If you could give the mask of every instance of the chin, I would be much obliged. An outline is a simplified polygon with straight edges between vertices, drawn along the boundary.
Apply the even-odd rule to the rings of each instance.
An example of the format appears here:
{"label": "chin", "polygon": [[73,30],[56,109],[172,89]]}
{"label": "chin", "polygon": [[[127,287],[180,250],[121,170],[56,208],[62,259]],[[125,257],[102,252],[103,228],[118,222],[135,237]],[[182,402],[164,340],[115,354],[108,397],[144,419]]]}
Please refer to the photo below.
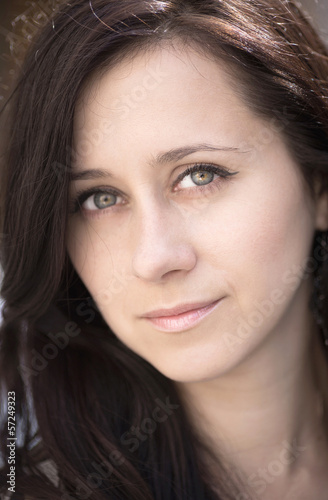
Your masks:
{"label": "chin", "polygon": [[183,383],[196,383],[205,382],[216,379],[223,376],[236,367],[243,359],[232,359],[231,354],[229,359],[222,359],[222,356],[216,356],[211,359],[205,358],[198,356],[197,359],[191,359],[186,355],[184,359],[168,365],[161,363],[153,366],[166,377],[176,382]]}

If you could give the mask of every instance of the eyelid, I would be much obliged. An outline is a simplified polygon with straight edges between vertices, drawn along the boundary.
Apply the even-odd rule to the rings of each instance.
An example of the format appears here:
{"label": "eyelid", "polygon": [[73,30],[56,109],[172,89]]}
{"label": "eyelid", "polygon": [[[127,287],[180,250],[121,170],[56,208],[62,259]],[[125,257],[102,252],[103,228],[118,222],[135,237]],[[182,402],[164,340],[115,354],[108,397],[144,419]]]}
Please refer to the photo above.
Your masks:
{"label": "eyelid", "polygon": [[[104,193],[123,197],[124,195],[118,190],[110,187],[102,186],[94,187],[82,190],[77,191],[75,196],[70,205],[70,213],[72,214],[76,213],[80,210],[82,210],[82,204],[89,198],[96,194],[100,193]],[[103,211],[99,209],[100,210],[94,210],[94,212]]]}
{"label": "eyelid", "polygon": [[[233,172],[224,167],[209,163],[197,163],[190,167],[180,174],[177,178],[173,183],[171,187],[175,188],[185,177],[195,172],[202,171],[208,171],[216,174],[223,178],[229,177],[237,174],[240,172]],[[196,189],[197,188],[203,187],[195,185]]]}

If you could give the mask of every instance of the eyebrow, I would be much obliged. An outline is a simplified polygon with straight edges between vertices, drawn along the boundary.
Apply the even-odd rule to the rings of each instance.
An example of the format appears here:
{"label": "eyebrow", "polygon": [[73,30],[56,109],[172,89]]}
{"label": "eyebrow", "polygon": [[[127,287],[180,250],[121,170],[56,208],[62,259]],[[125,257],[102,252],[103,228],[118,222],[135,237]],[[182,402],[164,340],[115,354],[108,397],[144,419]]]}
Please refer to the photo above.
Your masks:
{"label": "eyebrow", "polygon": [[[149,164],[154,167],[180,160],[187,156],[197,152],[212,151],[243,153],[247,153],[251,150],[244,150],[234,147],[214,146],[206,144],[196,144],[173,149],[163,153],[160,153],[150,160]],[[88,170],[71,172],[71,181],[91,179],[96,179],[108,177],[114,177],[110,171],[101,169],[90,169]]]}

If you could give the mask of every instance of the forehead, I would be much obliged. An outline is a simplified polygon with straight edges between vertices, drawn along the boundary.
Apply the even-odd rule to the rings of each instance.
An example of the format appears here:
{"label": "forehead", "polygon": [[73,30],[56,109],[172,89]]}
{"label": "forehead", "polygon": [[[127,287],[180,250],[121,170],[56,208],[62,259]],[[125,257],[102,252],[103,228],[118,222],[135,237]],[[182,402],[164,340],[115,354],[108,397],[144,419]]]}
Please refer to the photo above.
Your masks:
{"label": "forehead", "polygon": [[232,147],[246,147],[252,144],[260,129],[268,125],[250,111],[236,92],[236,82],[232,80],[232,75],[225,64],[201,53],[194,48],[177,43],[140,51],[132,57],[128,57],[118,64],[101,75],[90,80],[79,101],[75,117],[75,142],[78,155],[83,153],[84,157],[90,156],[82,146],[86,140],[97,142],[97,146],[92,151],[93,158],[109,150],[112,156],[128,146],[141,153],[144,145],[148,148],[170,149],[189,142],[207,142],[211,139],[228,144],[223,144]]}

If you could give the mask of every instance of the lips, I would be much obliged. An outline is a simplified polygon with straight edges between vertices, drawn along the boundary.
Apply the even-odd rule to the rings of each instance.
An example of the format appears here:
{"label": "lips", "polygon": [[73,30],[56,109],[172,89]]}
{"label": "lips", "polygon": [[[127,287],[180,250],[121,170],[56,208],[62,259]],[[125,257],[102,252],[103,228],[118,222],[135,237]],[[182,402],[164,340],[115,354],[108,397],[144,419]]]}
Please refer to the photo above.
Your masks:
{"label": "lips", "polygon": [[149,312],[141,317],[145,319],[149,322],[156,328],[162,331],[182,331],[190,328],[194,326],[211,313],[218,305],[222,299],[218,299],[220,300],[203,302],[184,304],[168,309],[160,309]]}

